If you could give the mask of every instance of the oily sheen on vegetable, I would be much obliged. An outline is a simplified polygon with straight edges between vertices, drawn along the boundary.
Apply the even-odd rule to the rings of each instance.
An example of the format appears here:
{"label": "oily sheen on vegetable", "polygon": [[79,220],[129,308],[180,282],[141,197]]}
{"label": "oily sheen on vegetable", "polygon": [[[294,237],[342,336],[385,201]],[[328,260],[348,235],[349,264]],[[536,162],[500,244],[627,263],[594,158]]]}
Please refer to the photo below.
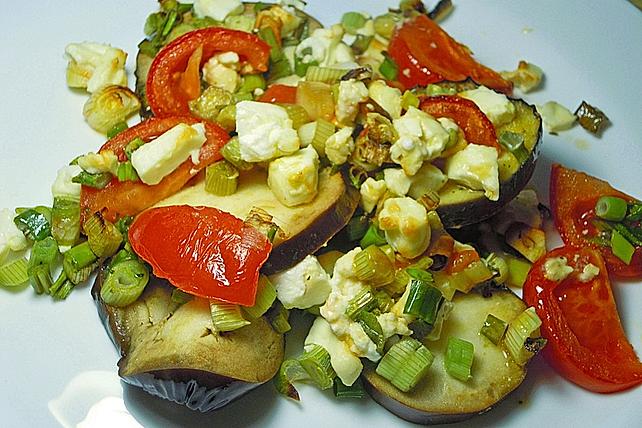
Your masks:
{"label": "oily sheen on vegetable", "polygon": [[155,276],[167,279],[176,287],[188,293],[202,297],[252,307],[255,299],[259,270],[268,258],[272,245],[264,234],[230,214],[210,207],[170,206],[150,209],[140,214],[131,225],[129,231],[129,239],[134,251],[152,266]]}

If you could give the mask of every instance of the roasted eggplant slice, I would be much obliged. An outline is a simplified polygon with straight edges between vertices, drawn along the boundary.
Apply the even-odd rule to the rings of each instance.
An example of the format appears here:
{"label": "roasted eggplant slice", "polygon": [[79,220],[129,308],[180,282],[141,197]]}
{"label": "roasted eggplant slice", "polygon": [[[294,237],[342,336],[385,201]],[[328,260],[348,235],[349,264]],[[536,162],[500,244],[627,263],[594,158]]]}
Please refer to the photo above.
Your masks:
{"label": "roasted eggplant slice", "polygon": [[216,207],[240,218],[245,219],[252,208],[259,208],[270,214],[283,233],[278,233],[270,256],[261,271],[270,274],[289,268],[319,249],[333,236],[346,225],[356,209],[359,199],[359,193],[355,188],[348,186],[340,173],[330,174],[330,170],[326,169],[320,172],[318,194],[312,202],[294,207],[286,207],[279,202],[267,185],[266,172],[256,166],[253,170],[242,173],[237,191],[230,196],[217,196],[205,191],[203,180],[182,190],[158,204],[159,206],[184,204]]}
{"label": "roasted eggplant slice", "polygon": [[100,272],[91,291],[101,319],[114,344],[121,354],[118,364],[120,377],[127,383],[140,387],[149,393],[203,412],[219,408],[272,378],[283,360],[284,342],[283,336],[275,332],[263,317],[240,329],[223,334],[213,332],[209,301],[196,297],[180,306],[171,300],[172,288],[163,280],[155,278],[150,281],[141,297],[131,305],[121,308],[109,306],[99,298],[104,272]]}
{"label": "roasted eggplant slice", "polygon": [[511,99],[516,111],[513,121],[496,129],[498,137],[507,131],[523,136],[523,146],[528,150],[528,155],[519,164],[511,165],[501,165],[503,161],[500,156],[500,188],[499,200],[492,201],[485,197],[483,191],[473,190],[449,181],[439,192],[440,204],[437,210],[444,224],[448,228],[460,227],[483,221],[496,213],[519,193],[529,181],[534,171],[540,148],[542,132],[541,119],[534,106],[518,99]]}
{"label": "roasted eggplant slice", "polygon": [[[497,346],[478,333],[489,312],[508,323],[525,310],[525,303],[510,291],[499,290],[493,292],[492,297],[483,297],[480,293],[457,294],[453,300],[454,308],[443,328],[440,340],[425,344],[436,357],[426,377],[413,389],[406,394],[375,373],[374,365],[369,365],[364,368],[363,378],[366,389],[375,401],[396,415],[411,422],[423,424],[437,424],[461,421],[490,410],[497,403],[521,384],[526,374],[526,369],[518,365],[509,357],[502,347]],[[475,352],[471,378],[466,382],[462,382],[448,375],[444,368],[444,357],[448,339],[451,335],[473,343]]]}

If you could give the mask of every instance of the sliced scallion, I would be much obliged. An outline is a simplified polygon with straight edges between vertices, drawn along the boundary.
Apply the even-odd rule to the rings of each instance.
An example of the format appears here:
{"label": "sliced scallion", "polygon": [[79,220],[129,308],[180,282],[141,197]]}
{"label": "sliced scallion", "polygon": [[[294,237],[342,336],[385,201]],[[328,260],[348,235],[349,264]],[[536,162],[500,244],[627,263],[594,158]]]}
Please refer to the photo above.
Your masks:
{"label": "sliced scallion", "polygon": [[75,284],[70,281],[67,277],[64,270],[63,270],[57,279],[50,288],[49,293],[55,300],[64,300],[70,293],[74,289]]}
{"label": "sliced scallion", "polygon": [[86,241],[75,246],[70,249],[64,254],[64,258],[69,261],[69,262],[73,268],[78,270],[89,266],[97,260],[96,256],[91,249],[88,242]]}
{"label": "sliced scallion", "polygon": [[361,381],[359,377],[351,386],[344,385],[342,381],[337,377],[334,382],[334,387],[333,391],[335,397],[343,399],[346,398],[358,398],[356,399],[364,398],[366,394]]}
{"label": "sliced scallion", "polygon": [[125,130],[129,128],[128,127],[127,123],[123,121],[116,124],[108,131],[106,135],[108,139],[111,139]]}
{"label": "sliced scallion", "polygon": [[292,128],[297,130],[303,125],[310,122],[310,118],[307,112],[303,106],[296,104],[278,104],[285,109],[289,117],[292,122]]}
{"label": "sliced scallion", "polygon": [[364,288],[351,299],[348,303],[345,313],[350,319],[356,320],[358,316],[361,311],[369,311],[373,309],[377,306],[377,302],[372,291],[368,288]]}
{"label": "sliced scallion", "polygon": [[410,277],[410,278],[420,280],[432,284],[434,283],[434,279],[432,274],[426,270],[414,267],[407,267],[406,271]]}
{"label": "sliced scallion", "polygon": [[418,341],[411,338],[403,338],[388,350],[379,363],[376,369],[376,373],[388,380],[396,387],[404,392],[410,391],[421,379],[426,374],[434,359],[434,357],[427,348]]}
{"label": "sliced scallion", "polygon": [[23,256],[12,260],[0,267],[0,286],[11,287],[23,284],[29,280],[28,269],[28,262]]}
{"label": "sliced scallion", "polygon": [[321,390],[331,388],[336,374],[331,364],[331,359],[329,354],[322,346],[315,344],[306,346],[305,351],[302,356],[298,358],[299,363]]}
{"label": "sliced scallion", "polygon": [[74,245],[78,240],[80,232],[80,204],[78,198],[58,196],[54,198],[52,210],[52,218],[51,231],[52,235],[59,245],[66,246]]}
{"label": "sliced scallion", "polygon": [[312,147],[316,150],[319,156],[325,156],[325,144],[329,137],[333,135],[335,131],[335,127],[333,123],[322,119],[317,119],[316,124],[315,132],[311,143]]}
{"label": "sliced scallion", "polygon": [[426,95],[431,96],[451,95],[455,95],[458,91],[453,87],[445,87],[440,85],[434,84],[430,84],[426,86],[425,91]]}
{"label": "sliced scallion", "polygon": [[353,42],[350,46],[356,55],[360,55],[367,51],[371,43],[374,38],[373,36],[367,36],[362,34],[358,34]]}
{"label": "sliced scallion", "polygon": [[474,358],[474,347],[472,343],[462,339],[449,336],[444,364],[446,371],[449,375],[463,382],[468,381],[471,377],[471,370]]}
{"label": "sliced scallion", "polygon": [[343,27],[348,34],[357,34],[357,31],[365,26],[367,19],[364,15],[358,12],[347,12],[343,14],[340,22]]}
{"label": "sliced scallion", "polygon": [[504,339],[504,343],[510,354],[517,364],[523,365],[534,355],[525,349],[524,345],[527,339],[541,327],[541,321],[533,307],[529,307],[509,323]]}
{"label": "sliced scallion", "polygon": [[610,243],[613,254],[621,260],[628,265],[631,263],[632,258],[635,251],[635,247],[617,230],[612,230]]}
{"label": "sliced scallion", "polygon": [[375,223],[371,223],[368,229],[363,237],[360,242],[361,248],[366,248],[372,245],[380,246],[387,244],[383,231],[381,231]]}
{"label": "sliced scallion", "polygon": [[385,339],[382,328],[377,318],[373,313],[366,311],[360,311],[357,317],[357,321],[363,329],[367,336],[375,343],[377,352],[381,354],[383,351],[385,343]]}
{"label": "sliced scallion", "polygon": [[338,69],[325,67],[315,66],[311,66],[307,68],[305,76],[306,81],[315,82],[321,82],[331,84],[338,82],[341,78],[347,71],[344,69]]}
{"label": "sliced scallion", "polygon": [[102,189],[106,187],[113,178],[112,174],[107,172],[101,173],[92,174],[85,171],[81,171],[78,175],[72,178],[72,182],[80,184],[85,186],[94,188],[98,189]]}
{"label": "sliced scallion", "polygon": [[140,137],[136,137],[128,143],[125,147],[124,151],[128,159],[132,159],[131,158],[132,153],[146,143]]}
{"label": "sliced scallion", "polygon": [[368,283],[375,287],[379,287],[391,283],[394,279],[394,267],[385,253],[379,247],[371,245],[355,255],[353,262],[353,269],[356,275],[360,280]]}
{"label": "sliced scallion", "polygon": [[251,319],[257,319],[266,313],[270,308],[274,302],[277,296],[275,287],[265,275],[260,275],[258,282],[255,302],[254,306],[242,308],[245,314]]}
{"label": "sliced scallion", "polygon": [[117,171],[117,178],[119,182],[130,181],[138,181],[139,177],[130,160],[125,162],[119,163]]}
{"label": "sliced scallion", "polygon": [[206,169],[205,190],[210,193],[221,196],[227,196],[235,193],[238,185],[239,171],[230,163],[225,160],[222,160],[209,165]]}
{"label": "sliced scallion", "polygon": [[403,110],[407,110],[411,107],[413,107],[418,108],[419,106],[420,101],[417,95],[412,92],[413,91],[407,90],[402,94],[401,105]]}
{"label": "sliced scallion", "polygon": [[602,196],[597,200],[595,207],[595,214],[600,218],[611,221],[620,221],[624,219],[627,213],[627,202],[622,198],[610,196]]}
{"label": "sliced scallion", "polygon": [[506,279],[506,283],[508,286],[520,288],[523,286],[527,277],[531,267],[531,263],[525,260],[515,257],[506,255],[505,260],[508,267],[508,275]]}
{"label": "sliced scallion", "polygon": [[493,281],[497,284],[504,284],[508,278],[509,272],[509,268],[508,264],[504,258],[500,256],[495,253],[491,253],[484,260],[489,269],[494,273]]}
{"label": "sliced scallion", "polygon": [[640,235],[639,228],[629,227],[621,223],[613,223],[613,229],[619,233],[619,234],[633,245],[636,246],[642,246],[642,239],[639,235]]}
{"label": "sliced scallion", "polygon": [[45,238],[51,234],[51,210],[46,207],[35,207],[19,212],[14,218],[14,223],[19,230],[30,240],[37,241]]}
{"label": "sliced scallion", "polygon": [[280,334],[283,334],[291,330],[291,326],[289,323],[289,311],[277,300],[270,310],[266,314],[266,316],[270,322],[272,327],[274,331]]}
{"label": "sliced scallion", "polygon": [[234,166],[239,170],[243,171],[248,170],[252,168],[252,164],[241,159],[240,146],[238,137],[233,137],[223,146],[221,150],[221,154],[223,158]]}
{"label": "sliced scallion", "polygon": [[407,301],[404,307],[404,313],[416,316],[421,319],[430,324],[434,324],[436,320],[439,307],[443,299],[442,293],[430,283],[422,280],[414,279],[410,283],[410,289]]}
{"label": "sliced scallion", "polygon": [[574,114],[578,119],[579,124],[588,131],[596,135],[599,135],[609,122],[609,118],[599,109],[589,104],[584,100],[576,110]]}
{"label": "sliced scallion", "polygon": [[85,220],[83,226],[83,230],[88,239],[87,242],[93,253],[98,257],[110,257],[117,252],[123,240],[122,234],[114,224],[104,219],[100,212],[96,212]]}
{"label": "sliced scallion", "polygon": [[48,293],[53,281],[51,274],[51,269],[59,253],[58,245],[54,238],[50,236],[34,243],[30,256],[28,270],[29,280],[36,293]]}
{"label": "sliced scallion", "polygon": [[384,58],[385,58],[379,68],[379,73],[387,80],[394,81],[397,77],[399,69],[397,65],[394,61],[387,53],[388,52],[383,52]]}
{"label": "sliced scallion", "polygon": [[625,219],[628,221],[637,221],[642,220],[642,203],[638,202],[633,202],[635,203],[630,203],[628,206],[628,210],[627,215]]}
{"label": "sliced scallion", "polygon": [[243,317],[239,305],[232,304],[216,301],[210,301],[210,308],[214,331],[221,332],[233,331],[250,324],[250,322]]}
{"label": "sliced scallion", "polygon": [[367,216],[363,215],[359,215],[351,218],[346,227],[346,231],[348,239],[352,242],[361,240],[365,234],[369,226],[369,220]]}
{"label": "sliced scallion", "polygon": [[430,341],[436,341],[440,339],[443,328],[444,323],[448,318],[454,307],[453,303],[447,300],[443,300],[439,307],[439,308],[435,322],[432,325],[430,332],[426,335],[425,335],[424,339]]}
{"label": "sliced scallion", "polygon": [[499,135],[498,142],[513,154],[521,164],[527,160],[530,154],[528,150],[524,144],[524,138],[521,134],[509,131],[505,131]]}
{"label": "sliced scallion", "polygon": [[146,267],[142,262],[135,260],[128,260],[123,262],[110,266],[100,292],[100,296],[105,303],[111,306],[122,307],[129,305],[138,299],[144,290],[149,280],[149,273]]}
{"label": "sliced scallion", "polygon": [[243,76],[238,92],[253,93],[257,89],[265,90],[266,86],[266,82],[264,77],[260,74],[250,74]]}
{"label": "sliced scallion", "polygon": [[489,313],[480,330],[480,334],[484,336],[494,344],[499,345],[506,331],[508,324],[504,321]]}
{"label": "sliced scallion", "polygon": [[299,401],[299,396],[298,392],[292,383],[297,381],[310,379],[310,377],[305,369],[301,365],[297,359],[286,359],[281,365],[279,371],[275,377],[274,382],[276,388],[278,392],[296,401]]}

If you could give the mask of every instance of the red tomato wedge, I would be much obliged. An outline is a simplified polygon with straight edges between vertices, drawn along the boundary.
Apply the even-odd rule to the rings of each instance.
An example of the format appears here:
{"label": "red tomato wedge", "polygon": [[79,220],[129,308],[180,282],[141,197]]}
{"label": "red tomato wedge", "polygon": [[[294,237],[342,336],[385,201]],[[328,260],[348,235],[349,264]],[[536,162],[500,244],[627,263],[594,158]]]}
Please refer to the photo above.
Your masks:
{"label": "red tomato wedge", "polygon": [[420,104],[420,109],[434,117],[438,118],[445,117],[452,119],[463,131],[467,141],[474,144],[483,145],[493,147],[500,149],[496,134],[495,128],[488,118],[473,101],[457,96],[436,96],[423,98]]}
{"label": "red tomato wedge", "polygon": [[622,198],[630,202],[636,199],[611,187],[607,182],[578,171],[570,169],[555,163],[552,167],[550,182],[550,204],[555,224],[565,244],[580,247],[588,246],[598,249],[604,257],[609,273],[619,277],[632,278],[642,278],[642,247],[637,247],[631,261],[628,265],[614,255],[609,247],[599,245],[589,239],[599,234],[591,222],[595,218],[594,207],[600,196],[614,196]]}
{"label": "red tomato wedge", "polygon": [[399,70],[398,79],[407,89],[417,85],[422,86],[444,80],[459,81],[464,80],[469,77],[478,83],[507,94],[512,93],[512,83],[502,78],[498,73],[474,60],[466,47],[460,44],[449,35],[436,23],[424,15],[420,15],[404,24],[393,36],[388,50],[389,54],[397,64]]}
{"label": "red tomato wedge", "polygon": [[460,272],[466,269],[472,263],[480,260],[479,255],[476,250],[464,250],[452,254],[449,258],[446,266],[445,271],[450,274]]}
{"label": "red tomato wedge", "polygon": [[295,104],[296,102],[297,86],[290,86],[279,84],[275,84],[268,87],[264,94],[261,95],[258,100],[259,102],[274,103]]}
{"label": "red tomato wedge", "polygon": [[272,247],[270,242],[264,234],[230,214],[212,207],[194,207],[183,205],[148,209],[138,215],[129,230],[129,239],[133,249],[138,255],[152,266],[154,275],[167,279],[176,287],[188,293],[202,297],[247,306],[254,306],[260,268],[267,259]]}
{"label": "red tomato wedge", "polygon": [[[599,252],[589,247],[579,249],[571,247],[560,247],[549,252],[532,266],[523,289],[523,298],[529,306],[534,306],[542,322],[541,333],[549,341],[543,352],[548,361],[563,376],[582,387],[595,392],[606,393],[620,391],[642,383],[642,364],[625,335],[621,325],[604,262]],[[546,278],[545,267],[546,259],[565,256],[568,265],[575,269],[565,280],[558,282]],[[585,283],[578,276],[589,263],[599,268],[599,274]]]}
{"label": "red tomato wedge", "polygon": [[155,185],[147,185],[139,181],[135,182],[131,181],[119,182],[115,177],[104,189],[97,189],[85,186],[82,187],[80,203],[82,219],[95,212],[101,211],[107,220],[112,221],[127,215],[135,215],[163,199],[177,192],[194,176],[202,169],[221,158],[220,149],[230,138],[224,130],[214,123],[199,120],[190,116],[174,116],[160,119],[156,118],[151,118],[132,127],[127,129],[108,141],[101,147],[100,151],[111,150],[118,156],[121,161],[127,160],[124,150],[128,143],[139,136],[143,141],[148,142],[180,123],[192,124],[200,122],[204,123],[207,139],[201,149],[199,157],[199,163],[195,166],[189,158],[159,183]]}
{"label": "red tomato wedge", "polygon": [[[242,62],[247,62],[255,72],[266,72],[269,64],[270,46],[255,35],[246,32],[222,28],[204,28],[187,33],[171,42],[160,51],[154,59],[150,68],[146,84],[146,94],[150,107],[156,116],[183,115],[190,114],[188,102],[198,96],[193,84],[194,69],[199,70],[215,53],[232,51],[237,53],[240,57]],[[198,49],[202,49],[202,55],[192,56]],[[194,59],[190,65],[190,58],[199,58],[197,68]]]}

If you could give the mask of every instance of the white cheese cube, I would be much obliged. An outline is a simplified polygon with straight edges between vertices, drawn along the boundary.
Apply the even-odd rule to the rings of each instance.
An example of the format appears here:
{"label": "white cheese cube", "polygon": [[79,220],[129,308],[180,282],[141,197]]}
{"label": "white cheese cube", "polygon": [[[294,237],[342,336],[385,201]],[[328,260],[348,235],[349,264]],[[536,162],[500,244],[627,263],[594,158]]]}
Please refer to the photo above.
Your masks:
{"label": "white cheese cube", "polygon": [[209,17],[222,22],[228,15],[241,13],[243,10],[243,3],[239,0],[194,0],[194,7],[193,5],[194,12],[197,17]]}
{"label": "white cheese cube", "polygon": [[567,259],[564,257],[554,257],[546,260],[544,264],[544,275],[546,279],[557,282],[560,282],[567,278],[573,271],[572,267],[567,265]]}
{"label": "white cheese cube", "polygon": [[474,190],[484,190],[485,196],[490,200],[495,201],[499,199],[499,183],[498,160],[497,150],[493,147],[470,144],[462,150],[456,153],[446,161],[446,174],[449,179],[456,181]]}
{"label": "white cheese cube", "polygon": [[299,136],[292,126],[292,121],[284,108],[273,104],[250,101],[242,101],[236,104],[236,128],[239,140],[241,158],[248,162],[260,162],[270,160],[277,157],[294,153],[299,149]]}
{"label": "white cheese cube", "polygon": [[402,109],[401,106],[402,93],[399,89],[388,86],[383,80],[374,80],[370,85],[368,89],[370,99],[374,101],[389,114],[392,119],[396,119],[400,118]]}
{"label": "white cheese cube", "polygon": [[350,386],[355,382],[361,373],[363,366],[359,358],[351,352],[348,345],[336,337],[327,321],[321,317],[317,317],[314,322],[305,340],[305,345],[316,344],[323,347],[330,355],[331,364],[337,375],[345,385]]}
{"label": "white cheese cube", "polygon": [[338,165],[345,163],[353,151],[355,146],[352,137],[353,127],[346,127],[341,129],[327,139],[325,143],[325,152],[326,156],[333,164]]}
{"label": "white cheese cube", "polygon": [[445,184],[448,178],[446,176],[439,168],[429,163],[425,163],[412,178],[412,183],[407,193],[411,197],[414,199],[418,199],[430,191],[438,192]]}
{"label": "white cheese cube", "polygon": [[306,258],[291,268],[277,274],[271,276],[270,279],[276,288],[278,298],[286,309],[296,308],[299,309],[306,309],[316,305],[324,304],[331,290],[329,275],[325,271],[320,264],[315,256],[309,255]]}
{"label": "white cheese cube", "polygon": [[67,83],[70,87],[79,88],[84,88],[91,93],[107,85],[112,85],[127,86],[127,76],[125,70],[125,64],[127,55],[123,50],[104,44],[86,42],[81,43],[72,43],[66,46],[65,52],[69,60],[67,71]]}
{"label": "white cheese cube", "polygon": [[369,176],[360,187],[360,196],[361,194],[360,202],[361,206],[366,213],[370,213],[375,207],[381,198],[385,193],[387,189],[386,184],[384,180],[376,180]]}
{"label": "white cheese cube", "polygon": [[229,92],[234,93],[240,83],[240,76],[237,71],[240,65],[240,59],[237,53],[233,52],[225,52],[213,56],[204,64],[202,70],[203,78],[209,85],[224,89]]}
{"label": "white cheese cube", "polygon": [[549,101],[542,105],[536,105],[536,109],[541,116],[546,130],[551,133],[555,133],[561,131],[566,130],[572,127],[576,120],[576,116],[572,113],[564,106],[554,101]]}
{"label": "white cheese cube", "polygon": [[290,207],[299,205],[310,202],[316,197],[318,185],[318,173],[319,161],[318,154],[312,146],[309,146],[292,155],[281,157],[270,162],[268,170],[268,185],[276,197],[282,204]]}
{"label": "white cheese cube", "polygon": [[67,165],[58,170],[57,176],[51,188],[52,196],[54,197],[70,197],[79,198],[81,191],[81,184],[72,182],[73,178],[82,172],[82,168],[77,165]]}
{"label": "white cheese cube", "polygon": [[597,276],[600,272],[599,268],[591,263],[585,265],[582,271],[578,276],[578,279],[582,282],[588,282],[590,281]]}
{"label": "white cheese cube", "polygon": [[395,251],[400,253],[404,257],[411,259],[420,255],[427,249],[430,242],[431,231],[426,210],[421,204],[410,198],[406,197],[402,198],[391,198],[386,200],[382,209],[378,216],[379,226],[385,233],[386,241],[392,246]]}
{"label": "white cheese cube", "polygon": [[498,93],[484,86],[481,86],[475,89],[466,91],[459,93],[459,96],[472,100],[496,127],[511,122],[515,114],[515,107],[511,102],[504,94]]}
{"label": "white cheese cube", "polygon": [[391,192],[398,196],[405,196],[408,192],[412,184],[413,177],[410,177],[406,175],[403,169],[399,168],[388,168],[383,170],[384,174],[384,180],[387,187]]}
{"label": "white cheese cube", "polygon": [[206,140],[204,126],[200,123],[191,126],[180,123],[150,142],[143,145],[131,154],[131,163],[143,183],[150,185],[158,184],[163,178],[171,173],[180,165],[191,156],[193,161],[198,159],[198,152]]}
{"label": "white cheese cube", "polygon": [[316,63],[320,66],[327,67],[332,67],[339,63],[345,63],[349,62],[354,63],[355,59],[353,54],[351,48],[341,41],[344,34],[342,26],[338,24],[328,28],[321,28],[314,30],[311,36],[301,41],[295,51],[295,56],[301,60],[304,64]]}
{"label": "white cheese cube", "polygon": [[4,208],[0,210],[0,264],[4,261],[10,251],[19,251],[23,250],[27,247],[28,242],[23,233],[23,232],[18,229],[13,220],[15,215],[11,210]]}
{"label": "white cheese cube", "polygon": [[353,122],[358,112],[358,107],[359,103],[367,101],[368,97],[368,90],[363,82],[350,79],[350,80],[339,82],[338,99],[335,108],[336,119],[341,123],[348,124]]}

